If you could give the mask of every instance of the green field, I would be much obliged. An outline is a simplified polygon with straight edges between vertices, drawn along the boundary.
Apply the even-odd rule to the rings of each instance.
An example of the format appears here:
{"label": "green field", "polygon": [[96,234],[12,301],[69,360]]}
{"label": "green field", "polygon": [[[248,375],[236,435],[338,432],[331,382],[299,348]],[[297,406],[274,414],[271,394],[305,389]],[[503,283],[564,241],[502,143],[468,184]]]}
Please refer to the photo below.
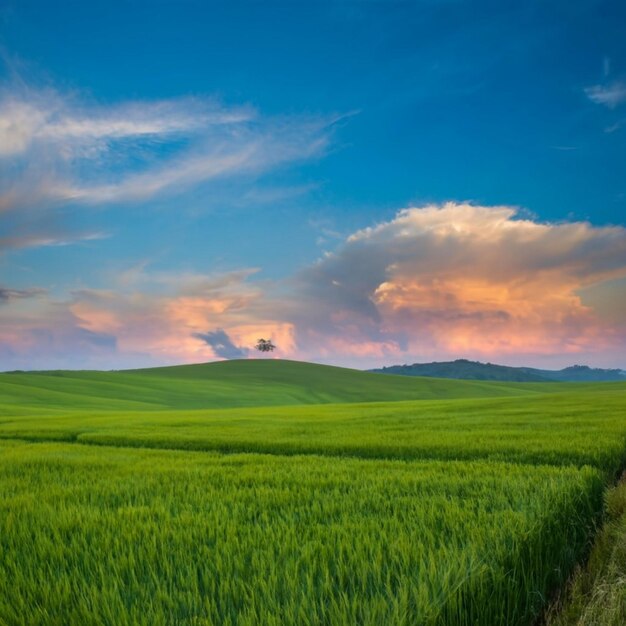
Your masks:
{"label": "green field", "polygon": [[[0,377],[0,412],[11,414],[17,406],[27,410],[35,409],[144,410],[249,407],[331,403],[511,396],[544,392],[545,384],[486,383],[481,381],[454,381],[442,379],[423,378],[410,380],[401,376],[386,376],[342,368],[282,360],[242,360],[210,364],[108,372],[77,371],[23,372],[8,373]],[[563,383],[548,384],[554,390],[563,389]]]}
{"label": "green field", "polygon": [[0,374],[0,624],[125,624],[338,625],[529,626],[587,549],[596,523],[601,519],[603,491],[626,462],[626,384],[496,383],[399,377],[285,361],[264,360],[117,372],[61,372]]}

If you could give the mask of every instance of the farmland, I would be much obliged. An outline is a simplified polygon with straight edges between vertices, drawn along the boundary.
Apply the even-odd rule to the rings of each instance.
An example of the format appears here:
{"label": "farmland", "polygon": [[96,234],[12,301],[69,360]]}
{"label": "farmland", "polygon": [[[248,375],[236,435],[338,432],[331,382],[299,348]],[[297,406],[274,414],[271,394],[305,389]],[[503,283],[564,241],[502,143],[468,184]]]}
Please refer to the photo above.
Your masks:
{"label": "farmland", "polygon": [[210,365],[117,372],[12,373],[0,375],[0,624],[390,624],[521,626],[532,623],[549,597],[583,556],[602,513],[603,493],[626,460],[626,384],[496,383],[396,377],[282,361],[241,361]]}

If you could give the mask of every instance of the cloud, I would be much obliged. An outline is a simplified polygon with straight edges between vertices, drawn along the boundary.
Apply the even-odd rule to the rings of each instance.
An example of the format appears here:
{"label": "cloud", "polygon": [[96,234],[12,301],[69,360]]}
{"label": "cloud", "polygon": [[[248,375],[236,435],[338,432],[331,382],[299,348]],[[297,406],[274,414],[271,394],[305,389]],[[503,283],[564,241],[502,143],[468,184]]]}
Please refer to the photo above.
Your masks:
{"label": "cloud", "polygon": [[[111,278],[110,289],[82,289],[71,292],[66,298],[53,298],[43,293],[37,298],[28,299],[14,290],[6,290],[7,300],[0,308],[0,369],[44,369],[58,367],[105,368],[141,367],[169,363],[189,363],[246,356],[246,346],[252,347],[259,336],[270,337],[280,347],[276,353],[284,356],[295,351],[295,333],[293,325],[282,319],[273,303],[270,307],[264,286],[250,282],[256,270],[247,269],[209,276],[189,273],[149,272],[144,264]],[[207,333],[206,328],[220,329]]]}
{"label": "cloud", "polygon": [[114,367],[198,362],[219,358],[241,358],[260,336],[271,338],[279,349],[278,356],[366,367],[378,364],[464,357],[528,364],[567,364],[584,361],[597,365],[624,366],[623,355],[626,351],[626,322],[621,315],[626,277],[626,229],[616,226],[597,227],[585,222],[540,223],[509,206],[488,207],[453,202],[404,209],[389,220],[353,233],[323,257],[284,280],[263,281],[256,267],[214,275],[151,271],[146,262],[111,276],[108,289],[81,289],[55,301],[42,292],[37,298],[8,292],[0,311],[0,364],[3,368],[67,366]]}
{"label": "cloud", "polygon": [[626,102],[626,81],[622,80],[617,80],[610,83],[601,85],[595,85],[585,89],[585,93],[592,102],[606,106],[612,109],[625,102]]}
{"label": "cloud", "polygon": [[74,293],[69,309],[81,327],[91,331],[109,333],[117,336],[120,350],[145,354],[158,360],[177,362],[221,358],[214,345],[207,341],[198,341],[198,334],[206,335],[206,328],[220,327],[241,345],[241,337],[237,330],[238,325],[249,323],[258,316],[257,304],[263,292],[249,283],[248,279],[255,270],[244,270],[213,276],[204,276],[191,274],[149,273],[144,269],[121,277],[120,283],[110,290],[81,290]]}
{"label": "cloud", "polygon": [[604,130],[605,133],[612,133],[617,131],[623,127],[626,123],[626,119],[622,119],[606,127]]}
{"label": "cloud", "polygon": [[215,331],[211,331],[204,333],[192,333],[192,336],[204,342],[210,346],[217,357],[225,359],[239,359],[244,358],[248,355],[248,350],[235,345],[225,331],[221,329],[216,329]]}
{"label": "cloud", "polygon": [[[116,337],[112,334],[92,331],[78,325],[66,302],[55,301],[42,289],[33,288],[25,290],[3,290],[8,297],[0,308],[0,363],[2,369],[50,369],[74,367],[99,367],[120,356],[116,346]],[[132,362],[133,355],[124,354],[124,362]]]}
{"label": "cloud", "polygon": [[[96,229],[92,232],[77,231],[73,224],[81,221],[76,213],[87,207],[109,207],[125,203],[138,203],[175,196],[200,188],[209,198],[220,181],[255,177],[288,164],[322,155],[328,147],[333,125],[341,118],[316,116],[271,117],[261,115],[250,106],[227,106],[211,98],[187,97],[155,101],[127,101],[104,105],[80,95],[51,89],[36,89],[16,80],[11,83],[0,83],[0,251],[92,241],[110,236]],[[281,191],[276,188],[273,202]],[[304,187],[296,193],[305,193],[308,189]]]}
{"label": "cloud", "polygon": [[184,98],[156,101],[134,101],[103,105],[78,96],[49,89],[33,89],[14,83],[0,88],[0,165],[5,173],[0,179],[0,211],[29,210],[72,203],[99,204],[142,201],[164,193],[176,193],[217,178],[256,174],[286,163],[321,155],[328,145],[330,129],[337,120],[332,117],[298,116],[275,118],[261,116],[249,106],[240,107],[226,106],[210,98]]}
{"label": "cloud", "polygon": [[358,357],[368,354],[381,357],[472,356],[551,355],[609,351],[624,343],[625,329],[612,328],[597,317],[592,307],[581,303],[580,290],[626,275],[626,230],[620,227],[595,227],[587,223],[543,224],[520,218],[512,207],[484,207],[467,204],[449,203],[401,210],[393,220],[353,233],[343,244],[292,279],[296,296],[290,313],[298,331],[299,346],[328,358],[335,351]]}
{"label": "cloud", "polygon": [[39,288],[17,289],[13,289],[0,286],[0,304],[10,302],[11,300],[37,297],[46,293],[44,289]]}
{"label": "cloud", "polygon": [[190,98],[145,102],[130,102],[106,106],[82,103],[75,97],[64,95],[51,89],[39,90],[24,88],[14,91],[5,87],[0,102],[0,157],[9,157],[27,153],[32,147],[64,143],[61,155],[67,158],[84,155],[109,148],[114,142],[131,138],[155,138],[198,131],[213,125],[233,124],[249,121],[254,115],[253,110],[248,108],[225,110],[213,102]]}
{"label": "cloud", "polygon": [[102,240],[110,236],[105,232],[65,233],[51,232],[49,233],[41,233],[21,234],[15,233],[10,236],[4,237],[0,237],[0,252],[8,250],[20,249],[36,247],[61,246],[66,246],[81,242]]}

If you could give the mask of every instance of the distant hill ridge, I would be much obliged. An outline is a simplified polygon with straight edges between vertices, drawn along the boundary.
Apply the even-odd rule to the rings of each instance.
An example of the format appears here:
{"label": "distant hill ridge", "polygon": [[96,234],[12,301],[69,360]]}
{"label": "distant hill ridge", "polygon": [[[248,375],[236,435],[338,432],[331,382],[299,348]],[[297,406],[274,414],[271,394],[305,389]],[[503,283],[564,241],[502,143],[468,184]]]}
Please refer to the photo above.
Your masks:
{"label": "distant hill ridge", "polygon": [[229,408],[334,403],[496,397],[541,393],[540,385],[517,385],[484,381],[382,376],[357,370],[310,363],[275,359],[250,359],[121,371],[45,371],[0,373],[0,418],[10,412],[15,413],[28,397],[29,410],[50,411],[62,409],[91,410],[143,410]]}
{"label": "distant hill ridge", "polygon": [[575,365],[559,370],[547,370],[525,367],[514,367],[461,359],[445,362],[417,363],[410,365],[396,365],[368,371],[379,373],[401,375],[470,380],[525,382],[604,382],[626,381],[626,371],[618,369],[609,369],[593,368],[583,365]]}

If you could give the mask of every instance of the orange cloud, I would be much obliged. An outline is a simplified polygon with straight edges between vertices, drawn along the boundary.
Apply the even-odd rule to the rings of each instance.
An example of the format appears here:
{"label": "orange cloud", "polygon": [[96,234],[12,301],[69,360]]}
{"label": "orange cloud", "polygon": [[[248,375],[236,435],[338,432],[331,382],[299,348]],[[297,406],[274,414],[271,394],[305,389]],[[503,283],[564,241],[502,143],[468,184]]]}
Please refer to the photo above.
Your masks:
{"label": "orange cloud", "polygon": [[583,349],[606,348],[606,342],[602,338],[602,326],[589,307],[584,306],[575,292],[579,285],[559,282],[559,276],[542,279],[511,280],[511,282],[481,280],[476,278],[436,279],[426,277],[420,281],[410,276],[396,274],[374,291],[373,298],[382,317],[382,326],[391,332],[401,330],[410,336],[409,345],[418,351],[420,342],[435,343],[451,354],[471,352],[487,355],[507,353],[530,353],[577,352]]}
{"label": "orange cloud", "polygon": [[545,224],[518,218],[515,209],[450,203],[440,206],[413,208],[399,212],[395,219],[354,233],[335,253],[328,255],[300,276],[302,291],[322,304],[317,307],[320,316],[310,315],[304,320],[333,337],[326,342],[349,354],[375,355],[395,354],[396,358],[479,356],[599,354],[625,344],[626,329],[615,326],[596,312],[590,302],[583,303],[580,292],[626,275],[626,230],[620,227],[595,227],[587,223]]}
{"label": "orange cloud", "polygon": [[[222,279],[204,279],[194,276],[175,282],[180,293],[171,295],[166,293],[91,291],[78,292],[68,309],[75,316],[77,327],[96,333],[109,333],[115,336],[118,352],[143,354],[158,362],[180,363],[201,361],[221,358],[209,344],[200,338],[203,333],[218,328],[226,332],[231,339],[245,350],[253,347],[259,337],[271,337],[278,346],[282,355],[289,355],[295,348],[293,325],[284,321],[263,318],[258,305],[263,293],[245,282],[250,272],[240,272]],[[172,277],[159,277],[158,282],[168,290]]]}
{"label": "orange cloud", "polygon": [[530,363],[559,357],[564,365],[574,360],[621,367],[626,345],[626,321],[614,312],[624,303],[626,271],[626,228],[596,227],[586,223],[545,224],[519,218],[513,208],[450,204],[403,210],[392,220],[354,233],[333,252],[281,283],[256,283],[250,279],[256,270],[243,270],[211,277],[189,274],[150,274],[143,265],[121,274],[110,290],[85,290],[73,293],[66,301],[54,301],[41,290],[4,290],[6,297],[0,300],[0,357],[4,366],[63,367],[112,367],[191,362],[256,354],[252,349],[258,337],[271,338],[280,348],[274,355],[362,366],[393,362],[468,357]]}

